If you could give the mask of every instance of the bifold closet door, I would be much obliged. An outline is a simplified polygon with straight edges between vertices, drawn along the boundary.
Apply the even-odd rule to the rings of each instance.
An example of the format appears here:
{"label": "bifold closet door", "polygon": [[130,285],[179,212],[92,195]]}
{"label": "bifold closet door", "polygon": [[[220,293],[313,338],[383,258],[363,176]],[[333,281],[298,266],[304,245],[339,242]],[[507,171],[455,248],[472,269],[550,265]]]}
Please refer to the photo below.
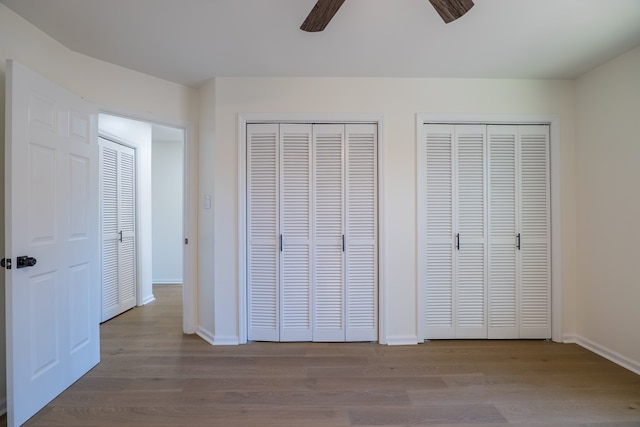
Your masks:
{"label": "bifold closet door", "polygon": [[280,313],[278,309],[280,298],[280,224],[279,191],[280,133],[278,124],[253,124],[247,127],[247,257],[248,267],[247,271],[248,323],[248,339],[259,341],[279,341]]}
{"label": "bifold closet door", "polygon": [[345,341],[345,272],[344,268],[345,250],[345,225],[344,188],[345,184],[344,163],[345,126],[340,124],[319,124],[313,126],[314,182],[314,246],[315,250],[313,316],[313,341]]}
{"label": "bifold closet door", "polygon": [[489,338],[549,338],[551,334],[550,301],[550,203],[549,162],[549,127],[545,125],[525,126],[495,126],[488,126],[489,212],[489,275],[488,284]]}
{"label": "bifold closet door", "polygon": [[486,127],[478,125],[425,125],[425,156],[423,165],[426,181],[424,187],[426,232],[425,269],[426,275],[424,308],[425,312],[425,331],[428,338],[486,338],[486,264],[487,242],[486,237],[485,166]]}
{"label": "bifold closet door", "polygon": [[311,124],[280,124],[280,222],[279,226],[280,234],[280,341],[312,341],[311,303],[312,283],[311,277],[312,259],[311,234],[312,221],[311,200]]}
{"label": "bifold closet door", "polygon": [[102,221],[102,322],[136,306],[136,261],[135,238],[135,151],[131,148],[100,138],[100,176]]}
{"label": "bifold closet door", "polygon": [[318,124],[313,126],[314,154],[314,260],[314,341],[373,341],[377,339],[377,132],[375,125]]}
{"label": "bifold closet door", "polygon": [[247,199],[248,243],[248,338],[252,340],[273,341],[312,341],[311,318],[312,266],[311,225],[311,125],[285,124],[253,124],[248,127],[247,139],[248,185]]}
{"label": "bifold closet door", "polygon": [[253,340],[278,341],[367,341],[377,339],[377,133],[375,125],[317,124],[252,124],[247,127],[247,160],[248,318],[248,339]]}
{"label": "bifold closet door", "polygon": [[377,136],[377,126],[372,124],[350,124],[345,126],[346,131],[346,175],[345,198],[346,216],[344,249],[345,251],[346,341],[376,341],[378,326],[378,223]]}

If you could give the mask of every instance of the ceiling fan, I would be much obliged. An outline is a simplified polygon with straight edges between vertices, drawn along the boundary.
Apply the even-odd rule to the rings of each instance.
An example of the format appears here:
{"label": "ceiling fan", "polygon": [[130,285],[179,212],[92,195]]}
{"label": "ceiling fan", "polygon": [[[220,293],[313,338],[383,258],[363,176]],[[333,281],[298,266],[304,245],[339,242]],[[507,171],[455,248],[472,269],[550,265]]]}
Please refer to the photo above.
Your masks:
{"label": "ceiling fan", "polygon": [[[323,31],[345,0],[318,0],[313,8],[299,29],[309,32],[316,32]],[[446,24],[449,23],[461,17],[474,6],[473,0],[429,0]]]}

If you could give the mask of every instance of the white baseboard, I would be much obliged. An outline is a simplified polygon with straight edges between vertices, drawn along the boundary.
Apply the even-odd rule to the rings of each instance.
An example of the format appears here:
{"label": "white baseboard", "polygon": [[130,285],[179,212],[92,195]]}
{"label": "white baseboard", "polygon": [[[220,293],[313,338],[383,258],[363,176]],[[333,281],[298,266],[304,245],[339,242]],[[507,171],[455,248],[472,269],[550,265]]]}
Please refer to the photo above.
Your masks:
{"label": "white baseboard", "polygon": [[562,343],[573,344],[577,344],[577,339],[575,335],[563,335],[562,339]]}
{"label": "white baseboard", "polygon": [[640,362],[632,360],[614,351],[583,337],[577,336],[575,342],[579,345],[621,366],[635,373],[640,375]]}
{"label": "white baseboard", "polygon": [[154,280],[156,279],[152,280],[153,285],[181,285],[183,284],[183,280],[182,279],[168,280]]}
{"label": "white baseboard", "polygon": [[214,338],[213,343],[215,345],[239,345],[239,340],[238,336],[217,336],[217,334]]}
{"label": "white baseboard", "polygon": [[150,294],[143,299],[142,304],[143,305],[145,305],[152,302],[156,300],[155,296],[152,294]]}
{"label": "white baseboard", "polygon": [[391,346],[402,345],[417,345],[418,341],[417,336],[413,335],[408,335],[404,336],[391,336],[387,337],[386,344]]}
{"label": "white baseboard", "polygon": [[195,333],[207,342],[212,345],[214,345],[214,334],[204,328],[198,326]]}

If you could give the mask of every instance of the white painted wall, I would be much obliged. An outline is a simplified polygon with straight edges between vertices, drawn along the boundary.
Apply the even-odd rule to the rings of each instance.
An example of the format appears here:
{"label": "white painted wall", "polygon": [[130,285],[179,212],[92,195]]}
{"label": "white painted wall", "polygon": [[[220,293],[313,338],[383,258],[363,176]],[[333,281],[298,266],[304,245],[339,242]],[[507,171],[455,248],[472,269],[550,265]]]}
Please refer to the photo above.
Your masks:
{"label": "white painted wall", "polygon": [[[159,79],[72,52],[33,26],[0,3],[0,140],[4,141],[5,121],[5,59],[14,59],[69,90],[108,110],[137,116],[144,115],[169,123],[180,125],[187,123],[197,123],[198,99],[197,90]],[[4,305],[4,275],[0,275],[0,409],[4,401],[5,368]],[[0,173],[0,220],[4,225],[4,173]],[[197,147],[191,146],[187,148],[192,155],[197,154]],[[193,144],[197,143],[197,138],[193,134],[189,141]],[[4,150],[1,149],[0,162],[4,165]],[[4,243],[4,227],[1,228],[0,238]]]}
{"label": "white painted wall", "polygon": [[152,280],[154,284],[181,284],[183,280],[182,261],[183,237],[183,145],[182,141],[171,141],[157,140],[153,131],[152,154]]}
{"label": "white painted wall", "polygon": [[[218,216],[214,214],[214,206],[216,210],[214,186],[216,178],[215,169],[216,169],[215,148],[216,144],[215,123],[216,113],[215,80],[210,80],[200,90],[200,97],[199,140],[204,139],[209,142],[204,145],[199,145],[198,168],[199,185],[198,208],[198,259],[197,268],[198,274],[197,325],[197,333],[203,338],[212,343],[214,342],[214,332],[216,319],[215,304],[217,300],[216,290],[220,287],[215,286],[219,279],[215,276],[218,271],[235,270],[228,265],[220,265],[219,270],[216,266],[215,259],[214,234],[225,225],[217,221]],[[205,209],[203,201],[204,196],[212,196],[212,209]],[[226,303],[229,305],[236,304],[237,300],[233,297]],[[223,289],[235,289],[234,284],[228,284]],[[223,318],[219,318],[220,323],[230,322]],[[232,251],[220,244],[222,250]],[[233,330],[232,336],[237,336],[237,331]],[[235,228],[235,219],[232,223]],[[221,276],[220,280],[226,278]],[[234,322],[233,318],[229,321]]]}
{"label": "white painted wall", "polygon": [[[201,161],[201,188],[214,188],[215,212],[215,245],[214,249],[201,247],[200,259],[215,260],[215,340],[228,341],[238,334],[237,269],[228,266],[237,266],[237,175],[238,113],[360,113],[383,114],[385,121],[384,135],[385,213],[386,229],[384,235],[386,259],[382,260],[388,286],[386,294],[386,330],[389,341],[406,341],[417,336],[416,301],[416,167],[415,163],[416,113],[554,115],[560,119],[561,157],[562,180],[563,315],[564,334],[575,334],[575,234],[574,83],[569,81],[481,80],[453,79],[270,78],[217,78],[214,89],[210,85],[201,92],[202,102],[215,112],[215,133],[200,133],[200,150],[211,154]],[[205,173],[202,169],[205,165],[214,170]],[[200,287],[212,286],[201,281]]]}
{"label": "white painted wall", "polygon": [[136,227],[137,274],[139,294],[137,296],[137,305],[144,305],[154,300],[152,285],[152,156],[152,127],[149,123],[106,114],[99,114],[98,127],[100,134],[134,148],[136,157]]}
{"label": "white painted wall", "polygon": [[621,359],[640,374],[640,276],[638,268],[640,257],[640,194],[637,187],[640,182],[640,47],[632,51],[586,74],[578,80],[577,113],[577,213],[578,286],[577,291],[578,340],[609,357]]}

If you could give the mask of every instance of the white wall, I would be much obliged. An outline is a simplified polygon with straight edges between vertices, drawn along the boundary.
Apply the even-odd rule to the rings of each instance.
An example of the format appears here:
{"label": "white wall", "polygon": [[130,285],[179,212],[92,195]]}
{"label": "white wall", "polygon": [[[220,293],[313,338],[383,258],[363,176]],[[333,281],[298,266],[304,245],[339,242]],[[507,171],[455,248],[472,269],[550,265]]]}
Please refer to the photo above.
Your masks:
{"label": "white wall", "polygon": [[136,239],[138,288],[137,305],[144,305],[154,300],[152,285],[152,156],[152,127],[150,123],[104,114],[99,114],[98,127],[100,133],[135,149],[136,161],[136,197],[137,201],[136,210]]}
{"label": "white wall", "polygon": [[[5,81],[5,59],[14,59],[60,85],[107,110],[130,114],[136,116],[142,115],[153,117],[167,123],[197,123],[198,95],[196,90],[97,60],[71,51],[46,35],[0,3],[0,140],[4,141],[5,115],[4,93]],[[0,347],[0,408],[5,395],[3,388],[5,383],[4,292],[4,275],[0,275]],[[4,173],[0,173],[0,220],[4,225]],[[0,160],[4,166],[4,150],[1,149]],[[197,152],[196,147],[188,147],[191,153]],[[4,243],[4,229],[1,230],[0,237]],[[197,138],[193,137],[190,141],[197,142]]]}
{"label": "white wall", "polygon": [[183,145],[182,141],[169,141],[157,140],[154,133],[154,138],[152,144],[152,255],[152,280],[154,284],[181,284],[183,280],[182,273],[183,223]]}
{"label": "white wall", "polygon": [[[238,113],[370,113],[384,115],[385,212],[386,228],[383,238],[386,243],[384,266],[386,273],[387,339],[405,341],[417,336],[416,301],[416,169],[415,165],[416,113],[554,115],[560,118],[561,157],[562,179],[563,307],[563,322],[565,335],[575,334],[575,270],[574,83],[567,81],[412,79],[313,78],[216,78],[215,89],[200,92],[204,102],[215,105],[215,133],[200,133],[200,149],[214,154],[201,163],[201,187],[214,189],[215,211],[215,249],[201,247],[201,259],[215,259],[215,336],[227,340],[238,335],[237,218],[237,175]],[[203,173],[203,166],[213,167],[213,172]],[[209,287],[214,284],[201,282],[200,287]]]}
{"label": "white wall", "polygon": [[[214,303],[217,299],[215,283],[219,282],[215,274],[219,271],[233,270],[233,265],[220,265],[219,269],[215,267],[215,261],[214,234],[226,225],[217,222],[218,215],[214,215],[214,208],[204,209],[203,196],[211,196],[213,205],[217,211],[214,190],[216,165],[215,152],[216,139],[215,130],[215,80],[210,80],[200,90],[200,105],[199,138],[207,141],[206,145],[199,145],[198,168],[199,181],[198,216],[198,261],[197,265],[198,275],[197,324],[197,334],[213,344],[216,315]],[[230,305],[235,303],[235,298],[232,298],[226,303]],[[221,317],[220,322],[225,323],[225,319]],[[232,285],[225,288],[234,289]],[[234,330],[232,336],[236,335]]]}
{"label": "white wall", "polygon": [[640,47],[632,51],[586,74],[578,80],[577,105],[578,141],[576,145],[577,159],[577,213],[578,283],[577,290],[578,340],[609,357],[620,359],[640,374],[640,276],[638,268],[640,261],[640,194],[637,187],[640,182]]}

